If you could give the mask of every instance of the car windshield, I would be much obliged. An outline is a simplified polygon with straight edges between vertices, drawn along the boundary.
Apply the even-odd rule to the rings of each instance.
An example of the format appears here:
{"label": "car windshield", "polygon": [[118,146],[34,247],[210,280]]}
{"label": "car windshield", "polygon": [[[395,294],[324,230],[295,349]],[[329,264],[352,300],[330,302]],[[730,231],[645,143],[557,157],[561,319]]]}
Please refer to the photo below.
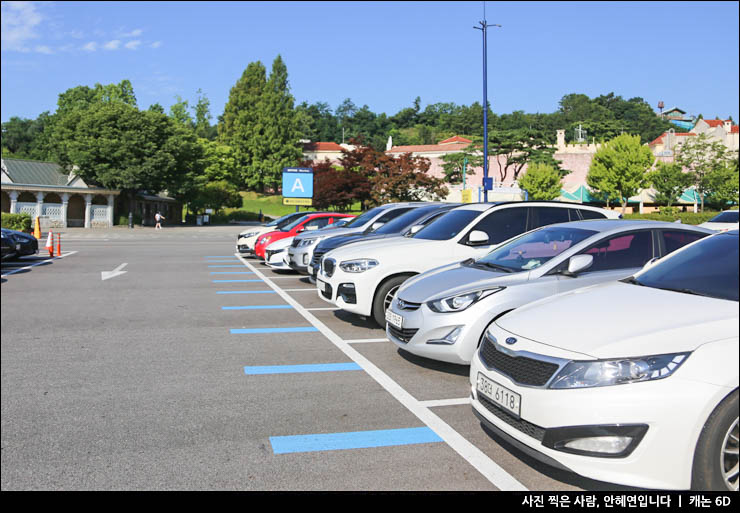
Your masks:
{"label": "car windshield", "polygon": [[460,233],[469,225],[471,221],[478,217],[482,212],[478,210],[464,209],[459,210],[455,209],[444,214],[432,223],[427,225],[416,233],[412,238],[432,240],[448,240],[454,237]]}
{"label": "car windshield", "polygon": [[281,229],[294,221],[300,217],[304,217],[308,214],[302,213],[304,214],[296,213],[292,213],[278,219],[267,225],[268,227],[273,225],[277,227],[277,229]]}
{"label": "car windshield", "polygon": [[396,234],[401,232],[406,228],[412,225],[419,219],[440,208],[441,207],[436,206],[432,207],[418,207],[411,210],[386,223],[372,233],[379,234]]}
{"label": "car windshield", "polygon": [[517,272],[535,269],[539,267],[566,250],[598,232],[595,231],[557,226],[559,227],[548,227],[527,233],[497,248],[485,256],[475,261],[474,265],[487,267],[493,270],[502,270],[510,272]]}
{"label": "car windshield", "polygon": [[385,210],[378,207],[376,207],[356,217],[345,225],[345,227],[358,227],[362,226],[367,223],[380,213]]}
{"label": "car windshield", "polygon": [[713,218],[708,222],[721,223],[739,223],[739,211],[727,211],[721,213]]}
{"label": "car windshield", "polygon": [[299,225],[310,217],[310,215],[303,215],[294,221],[288,224],[281,227],[280,226],[280,230],[286,232],[290,231],[294,228]]}
{"label": "car windshield", "polygon": [[728,300],[738,301],[739,276],[738,271],[739,243],[738,231],[734,231],[705,238],[677,253],[667,260],[656,265],[635,278],[628,279],[628,282],[655,288]]}

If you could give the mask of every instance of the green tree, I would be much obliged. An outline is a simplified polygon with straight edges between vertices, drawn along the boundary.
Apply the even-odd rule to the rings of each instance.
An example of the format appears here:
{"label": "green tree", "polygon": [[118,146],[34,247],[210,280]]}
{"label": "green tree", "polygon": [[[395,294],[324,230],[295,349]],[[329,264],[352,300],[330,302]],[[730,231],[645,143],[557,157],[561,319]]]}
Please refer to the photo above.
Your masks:
{"label": "green tree", "polygon": [[475,174],[475,168],[482,166],[484,161],[483,156],[480,150],[475,148],[472,144],[460,152],[450,153],[446,154],[441,158],[443,162],[442,166],[445,173],[445,180],[451,184],[460,184],[463,180],[463,169],[465,169],[465,174],[470,175]]}
{"label": "green tree", "polygon": [[232,88],[221,119],[218,125],[219,140],[233,149],[237,163],[242,173],[242,184],[248,188],[262,190],[264,186],[264,178],[259,164],[265,156],[264,151],[261,146],[261,140],[264,136],[264,128],[258,120],[259,102],[265,90],[267,81],[265,66],[259,61],[249,63],[241,77]]}
{"label": "green tree", "polygon": [[693,183],[693,176],[689,173],[685,173],[680,165],[673,163],[658,162],[655,169],[646,175],[647,182],[655,189],[657,193],[655,197],[656,203],[670,207],[673,203],[677,202],[682,193]]}
{"label": "green tree", "polygon": [[607,199],[607,207],[612,199],[622,203],[622,214],[625,213],[628,198],[638,193],[646,184],[645,174],[653,165],[654,157],[650,149],[646,146],[641,145],[639,136],[623,134],[604,144],[593,156],[587,177],[587,184],[593,189],[605,195]]}
{"label": "green tree", "polygon": [[177,95],[176,98],[177,101],[170,107],[169,116],[175,122],[192,129],[194,128],[194,122],[188,111],[189,107],[188,101]]}
{"label": "green tree", "polygon": [[210,101],[200,88],[197,90],[198,98],[196,105],[192,107],[194,114],[194,122],[196,135],[197,137],[212,140],[216,138],[217,134],[215,127],[211,126],[210,122],[212,118],[210,111]]}
{"label": "green tree", "polygon": [[554,159],[555,148],[551,147],[545,134],[541,130],[525,128],[517,130],[495,131],[489,135],[489,155],[494,157],[495,161],[491,167],[498,170],[499,178],[502,183],[508,179],[516,181],[526,165],[533,162],[544,163],[549,165],[560,172],[560,162]]}
{"label": "green tree", "polygon": [[700,197],[701,209],[703,213],[706,194],[711,191],[711,185],[706,177],[712,172],[727,166],[731,160],[737,158],[736,152],[729,152],[726,146],[718,141],[712,141],[704,132],[695,137],[687,137],[687,140],[676,149],[674,161],[692,173],[694,180],[694,187]]}
{"label": "green tree", "polygon": [[252,173],[262,173],[262,180],[276,191],[282,180],[282,168],[296,166],[302,158],[302,148],[298,143],[299,133],[294,106],[294,99],[290,92],[287,68],[279,54],[273,62],[272,69],[263,94],[258,103],[258,111],[257,122],[264,128],[263,137],[257,143],[257,153],[260,159],[253,159]]}
{"label": "green tree", "polygon": [[533,200],[552,200],[556,198],[560,195],[561,185],[561,176],[558,170],[547,164],[534,162],[528,166],[525,173],[519,181],[519,186],[528,192],[529,198]]}
{"label": "green tree", "polygon": [[707,173],[705,179],[707,190],[707,201],[711,206],[720,210],[725,209],[730,205],[738,205],[738,194],[740,178],[738,171],[738,159],[732,159],[724,165],[716,168]]}

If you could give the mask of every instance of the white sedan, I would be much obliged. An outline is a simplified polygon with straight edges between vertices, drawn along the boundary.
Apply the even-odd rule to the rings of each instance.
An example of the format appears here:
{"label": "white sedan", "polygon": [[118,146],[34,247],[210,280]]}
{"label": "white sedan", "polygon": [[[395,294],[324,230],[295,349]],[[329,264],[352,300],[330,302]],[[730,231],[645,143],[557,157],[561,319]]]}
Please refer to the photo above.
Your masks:
{"label": "white sedan", "polygon": [[470,370],[473,411],[486,426],[528,454],[546,463],[595,479],[636,487],[669,489],[738,490],[738,231],[713,234],[682,248],[627,279],[568,292],[530,303],[499,319],[488,329]]}
{"label": "white sedan", "polygon": [[739,210],[729,210],[722,212],[708,221],[699,225],[699,226],[717,231],[726,231],[739,229]]}

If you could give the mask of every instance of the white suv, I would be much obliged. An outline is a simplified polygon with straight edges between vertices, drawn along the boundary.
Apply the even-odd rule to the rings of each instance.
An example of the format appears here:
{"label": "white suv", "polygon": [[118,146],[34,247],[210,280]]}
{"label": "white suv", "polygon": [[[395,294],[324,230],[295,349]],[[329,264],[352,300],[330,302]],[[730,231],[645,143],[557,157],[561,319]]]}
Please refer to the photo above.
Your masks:
{"label": "white suv", "polygon": [[508,202],[499,204],[486,203],[470,204],[450,210],[409,238],[361,242],[338,248],[325,254],[316,281],[319,297],[349,312],[373,317],[380,326],[385,326],[385,312],[390,304],[398,287],[408,278],[436,267],[482,256],[499,244],[531,229],[550,224],[586,219],[619,218],[619,213],[585,205],[559,202]]}

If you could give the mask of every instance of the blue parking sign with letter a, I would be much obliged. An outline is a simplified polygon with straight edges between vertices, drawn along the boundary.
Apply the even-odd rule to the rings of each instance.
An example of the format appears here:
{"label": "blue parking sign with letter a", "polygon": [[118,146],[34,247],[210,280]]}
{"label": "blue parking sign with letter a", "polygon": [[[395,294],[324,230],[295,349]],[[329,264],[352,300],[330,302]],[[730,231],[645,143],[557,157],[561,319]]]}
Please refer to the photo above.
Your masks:
{"label": "blue parking sign with letter a", "polygon": [[285,198],[313,198],[313,170],[309,168],[284,168],[282,175],[282,196]]}

